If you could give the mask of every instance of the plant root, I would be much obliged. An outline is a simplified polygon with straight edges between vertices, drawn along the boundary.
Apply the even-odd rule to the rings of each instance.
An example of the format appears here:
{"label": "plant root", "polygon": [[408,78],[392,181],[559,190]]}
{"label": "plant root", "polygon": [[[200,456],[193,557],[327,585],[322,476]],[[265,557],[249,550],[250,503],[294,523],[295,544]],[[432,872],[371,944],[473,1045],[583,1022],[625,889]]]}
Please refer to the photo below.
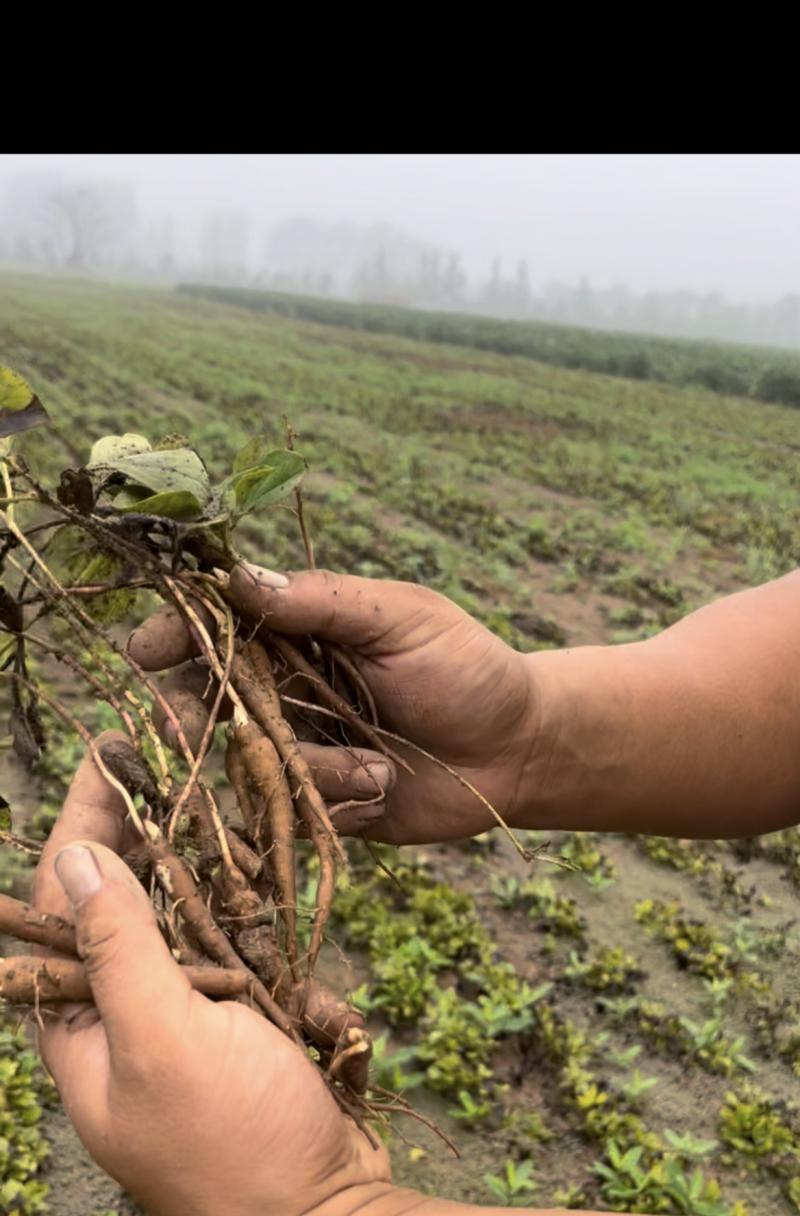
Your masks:
{"label": "plant root", "polygon": [[[84,963],[71,959],[43,959],[38,957],[21,955],[0,961],[0,997],[12,1005],[48,1006],[68,1002],[92,1002],[92,991]],[[231,999],[251,993],[252,983],[246,972],[209,966],[188,966],[180,969],[195,991],[214,999]]]}

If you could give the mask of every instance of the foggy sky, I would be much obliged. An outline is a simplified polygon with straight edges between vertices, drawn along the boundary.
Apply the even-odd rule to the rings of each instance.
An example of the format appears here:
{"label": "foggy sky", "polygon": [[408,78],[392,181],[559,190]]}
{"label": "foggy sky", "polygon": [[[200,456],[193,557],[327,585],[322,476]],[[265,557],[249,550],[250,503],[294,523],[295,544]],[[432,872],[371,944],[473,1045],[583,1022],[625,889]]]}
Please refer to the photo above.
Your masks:
{"label": "foggy sky", "polygon": [[20,175],[50,169],[78,176],[133,184],[142,217],[171,216],[188,243],[196,238],[203,216],[215,208],[242,208],[252,217],[253,255],[257,261],[269,230],[289,217],[306,216],[322,223],[391,224],[424,241],[459,252],[470,276],[487,277],[493,257],[501,256],[506,270],[526,256],[535,291],[554,280],[574,284],[585,274],[594,288],[624,283],[636,292],[673,290],[718,291],[744,301],[759,302],[800,290],[800,155],[628,156],[516,155],[83,155],[0,154],[0,194],[8,181]]}

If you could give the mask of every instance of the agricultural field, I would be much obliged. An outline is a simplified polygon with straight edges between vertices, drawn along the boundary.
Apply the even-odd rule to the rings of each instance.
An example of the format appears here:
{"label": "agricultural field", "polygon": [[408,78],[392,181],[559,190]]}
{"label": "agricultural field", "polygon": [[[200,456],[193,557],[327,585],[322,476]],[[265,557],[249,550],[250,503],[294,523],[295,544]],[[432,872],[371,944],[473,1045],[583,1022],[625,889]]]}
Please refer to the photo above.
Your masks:
{"label": "agricultural field", "polygon": [[576,368],[639,380],[651,380],[679,386],[691,385],[800,408],[800,355],[790,349],[737,345],[718,341],[669,338],[538,321],[512,321],[473,314],[411,309],[394,305],[297,296],[282,292],[194,284],[181,284],[177,290],[186,296],[364,332],[387,334],[508,355],[520,355],[560,367]]}
{"label": "agricultural field", "polygon": [[[53,418],[53,427],[26,435],[18,447],[41,478],[86,460],[92,440],[110,431],[181,432],[198,445],[215,478],[228,474],[234,454],[256,433],[283,445],[285,412],[312,470],[303,491],[318,564],[341,571],[421,583],[446,594],[519,650],[632,642],[651,636],[702,605],[800,565],[800,411],[649,378],[624,379],[524,357],[309,321],[179,294],[89,283],[0,277],[0,359],[28,377]],[[447,1198],[530,1207],[773,1216],[800,1212],[800,830],[728,843],[565,832],[551,837],[551,848],[581,867],[574,874],[540,862],[527,867],[496,832],[462,844],[378,852],[392,879],[360,844],[350,844],[351,872],[340,888],[323,968],[332,985],[355,994],[377,1039],[376,1074],[450,1134],[463,1154],[458,1161],[424,1128],[405,1119],[390,1144],[396,1181]],[[47,1198],[30,1189],[29,1213],[48,1202],[53,1216],[130,1215],[137,1209],[87,1159],[18,1033],[9,1022],[0,1029],[0,1189],[24,1153],[29,1179],[52,1188]],[[0,741],[0,782],[20,828],[46,833],[81,750],[53,724],[50,745],[31,778]],[[241,527],[249,556],[277,570],[305,564],[294,513],[279,509]],[[30,872],[3,853],[0,888],[24,896]],[[86,702],[81,717],[91,730],[110,724],[106,707]],[[71,678],[55,669],[46,673],[68,699]]]}

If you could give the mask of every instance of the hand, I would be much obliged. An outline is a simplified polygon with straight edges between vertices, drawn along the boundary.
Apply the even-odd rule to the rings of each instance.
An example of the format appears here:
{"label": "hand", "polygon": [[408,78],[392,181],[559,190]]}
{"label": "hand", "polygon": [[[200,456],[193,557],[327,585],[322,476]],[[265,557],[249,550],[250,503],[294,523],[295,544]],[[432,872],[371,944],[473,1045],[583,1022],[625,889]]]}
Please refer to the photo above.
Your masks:
{"label": "hand", "polygon": [[[538,705],[530,667],[519,655],[447,599],[427,589],[406,583],[371,580],[321,571],[279,575],[245,564],[231,573],[229,595],[233,608],[248,619],[287,635],[308,635],[348,645],[375,701],[383,725],[456,769],[509,821],[516,817],[520,777],[528,762]],[[398,768],[389,782],[376,778],[388,792],[384,808],[370,808],[373,817],[345,812],[336,822],[343,835],[365,831],[374,839],[397,844],[463,839],[489,829],[496,822],[481,804],[449,774],[417,754],[391,742],[415,770],[414,777]],[[130,655],[149,670],[161,670],[188,661],[201,650],[172,607],[165,607],[133,633],[128,643]],[[374,797],[363,769],[345,750],[304,746],[325,797],[334,799]],[[359,752],[364,762],[380,763],[379,753]]]}
{"label": "hand", "polygon": [[[243,1004],[211,1001],[191,990],[162,938],[146,893],[117,854],[134,843],[122,801],[88,756],[81,765],[37,869],[34,887],[35,907],[75,921],[80,953],[88,970],[96,1005],[72,1005],[46,1017],[39,1047],[79,1136],[97,1163],[133,1194],[152,1216],[300,1216],[326,1204],[326,1212],[343,1213],[392,1191],[387,1158],[344,1118],[310,1060],[276,1028]],[[110,731],[100,741],[122,736]]]}

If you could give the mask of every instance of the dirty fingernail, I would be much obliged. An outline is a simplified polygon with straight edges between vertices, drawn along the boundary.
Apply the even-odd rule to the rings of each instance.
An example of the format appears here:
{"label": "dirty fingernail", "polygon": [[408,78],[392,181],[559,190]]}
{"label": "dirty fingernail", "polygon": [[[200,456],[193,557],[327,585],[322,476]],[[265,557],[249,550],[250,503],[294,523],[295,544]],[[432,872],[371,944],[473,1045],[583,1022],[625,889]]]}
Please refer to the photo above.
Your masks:
{"label": "dirty fingernail", "polygon": [[286,589],[289,585],[289,580],[287,576],[266,569],[249,563],[242,563],[242,568],[245,572],[249,576],[260,585],[270,589]]}
{"label": "dirty fingernail", "polygon": [[55,860],[56,873],[73,907],[78,906],[97,892],[102,886],[102,878],[96,858],[91,850],[81,844],[64,848],[58,854]]}

